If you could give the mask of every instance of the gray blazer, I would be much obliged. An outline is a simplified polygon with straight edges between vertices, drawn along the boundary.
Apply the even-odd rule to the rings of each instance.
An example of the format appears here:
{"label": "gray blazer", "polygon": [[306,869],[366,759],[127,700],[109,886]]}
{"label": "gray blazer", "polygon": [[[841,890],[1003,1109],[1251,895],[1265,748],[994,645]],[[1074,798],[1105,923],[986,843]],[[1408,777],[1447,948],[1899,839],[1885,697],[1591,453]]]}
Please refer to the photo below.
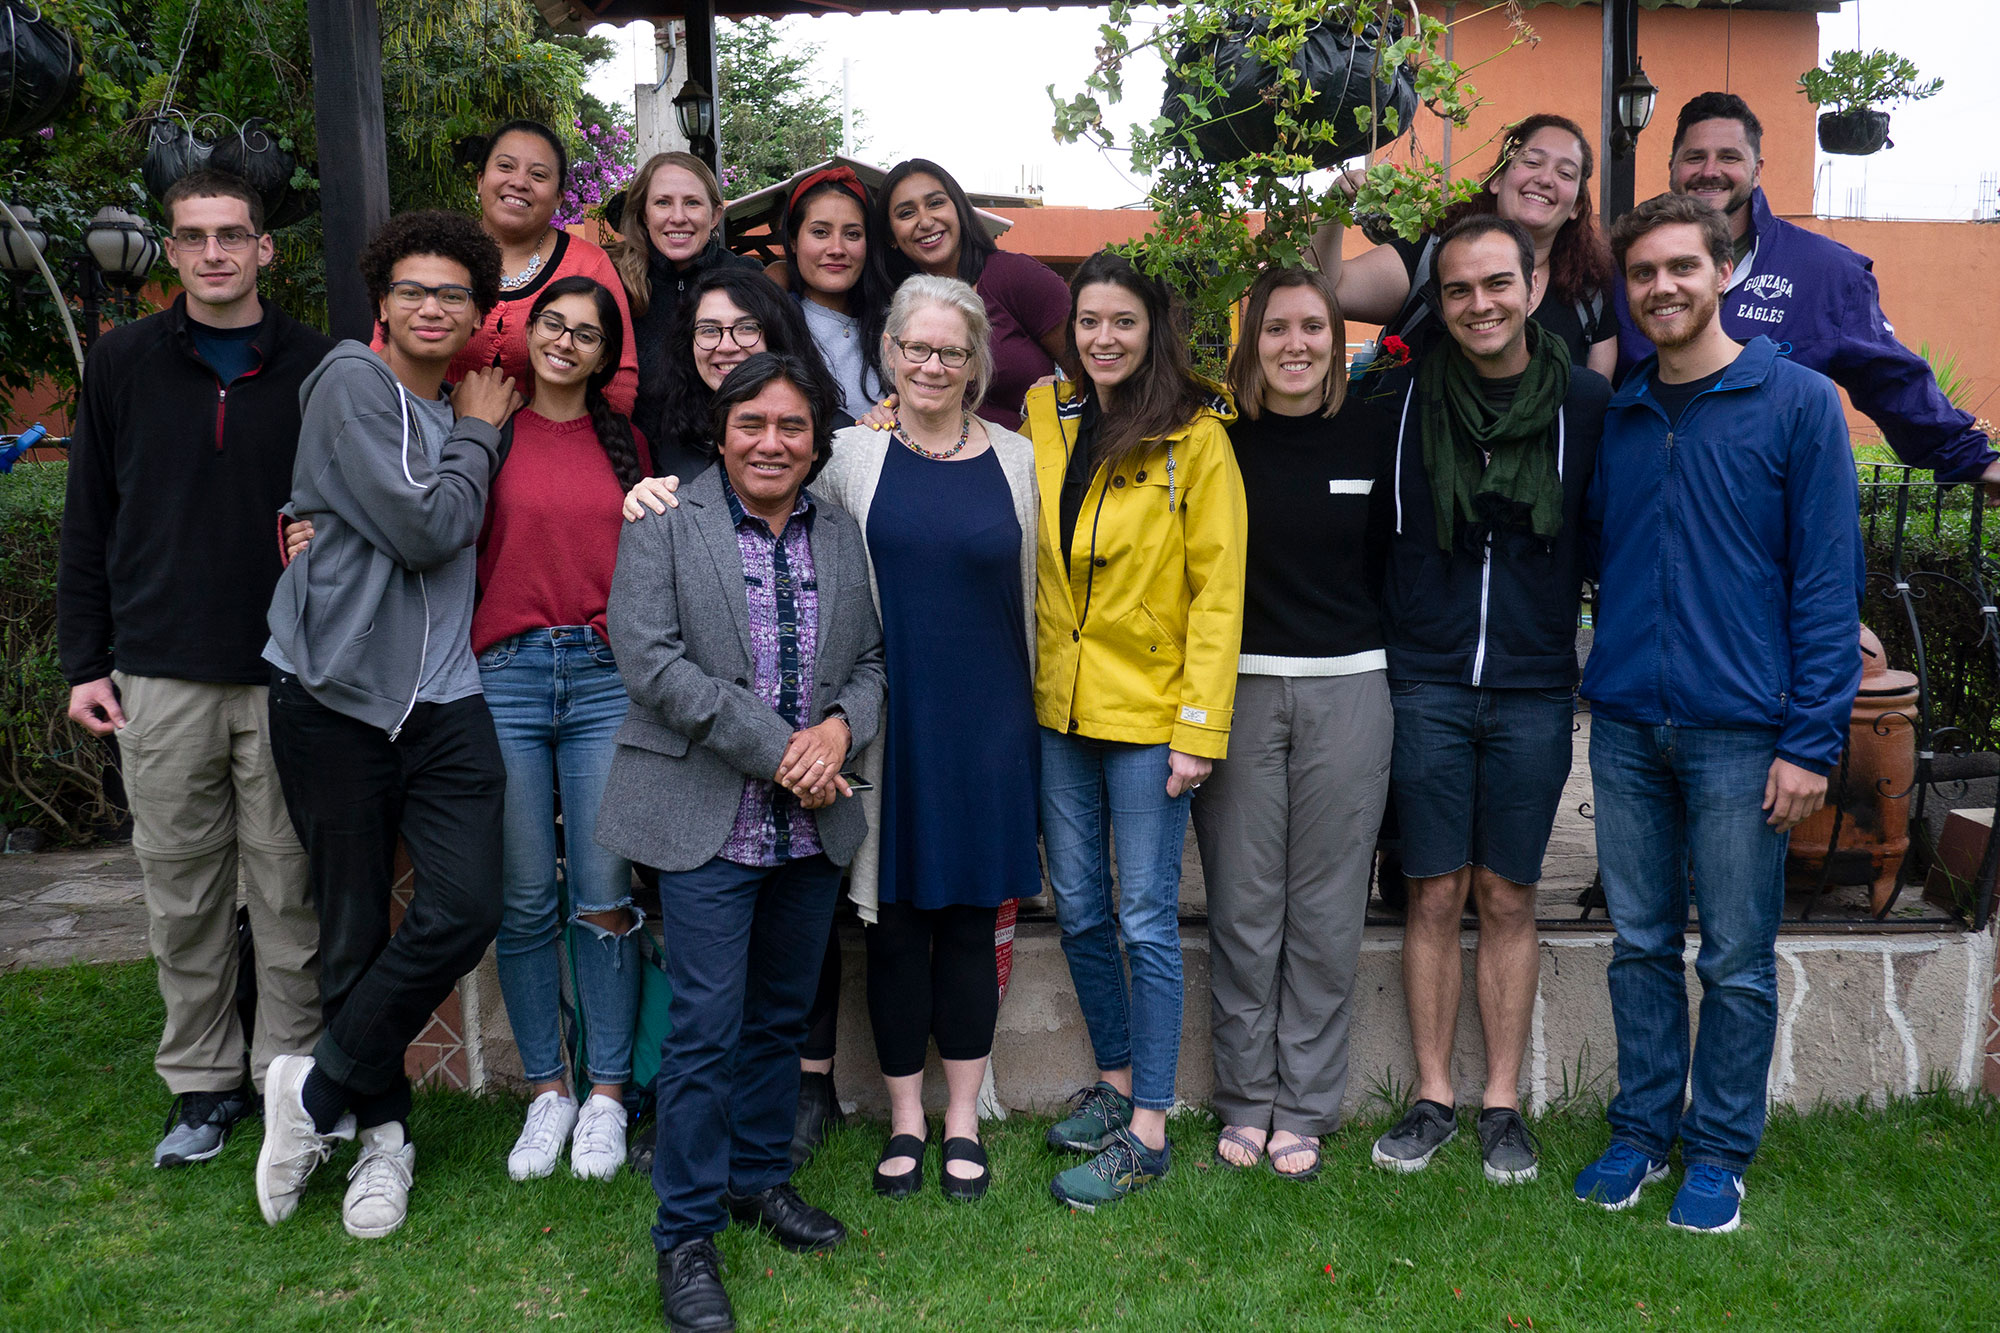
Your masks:
{"label": "gray blazer", "polygon": [[[601,846],[632,861],[670,872],[697,868],[719,854],[735,820],[746,778],[772,779],[794,729],[754,694],[752,646],[742,557],[717,466],[681,488],[681,506],[624,527],[607,609],[607,628],[632,705],[620,730],[595,832]],[[823,502],[814,509],[812,550],[818,593],[818,630],[814,677],[807,716],[817,722],[837,706],[847,719],[856,753],[876,736],[885,693],[883,650],[860,531],[850,516]],[[829,859],[845,866],[863,840],[867,824],[858,800],[843,797],[815,813],[819,839]]]}

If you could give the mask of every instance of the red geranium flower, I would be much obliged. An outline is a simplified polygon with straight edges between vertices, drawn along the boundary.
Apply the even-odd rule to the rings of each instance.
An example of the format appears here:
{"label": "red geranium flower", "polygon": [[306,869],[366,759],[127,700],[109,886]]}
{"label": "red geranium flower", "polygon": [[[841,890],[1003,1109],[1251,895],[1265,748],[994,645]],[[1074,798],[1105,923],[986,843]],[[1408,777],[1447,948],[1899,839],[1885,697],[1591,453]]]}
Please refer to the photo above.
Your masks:
{"label": "red geranium flower", "polygon": [[1409,364],[1411,357],[1410,349],[1404,340],[1397,336],[1391,335],[1382,339],[1380,351],[1393,359],[1396,365],[1401,366]]}

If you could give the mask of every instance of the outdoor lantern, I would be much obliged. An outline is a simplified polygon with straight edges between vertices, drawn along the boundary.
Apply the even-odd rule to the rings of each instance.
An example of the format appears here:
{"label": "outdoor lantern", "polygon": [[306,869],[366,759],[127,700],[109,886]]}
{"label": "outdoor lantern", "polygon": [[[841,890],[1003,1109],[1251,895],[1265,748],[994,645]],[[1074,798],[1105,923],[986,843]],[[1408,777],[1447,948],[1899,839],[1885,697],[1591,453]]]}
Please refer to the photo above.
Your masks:
{"label": "outdoor lantern", "polygon": [[135,284],[142,282],[160,256],[160,246],[147,223],[132,213],[115,206],[106,206],[96,213],[84,233],[84,242],[92,258],[109,281]]}
{"label": "outdoor lantern", "polygon": [[1615,91],[1617,119],[1620,127],[1630,139],[1634,140],[1649,124],[1654,108],[1658,90],[1645,74],[1635,57],[1634,70],[1619,83]]}
{"label": "outdoor lantern", "polygon": [[13,225],[0,224],[0,262],[0,268],[13,272],[31,272],[37,268],[35,253],[47,254],[48,237],[33,212],[25,206],[1,205],[8,208],[12,215],[20,224],[18,229]]}
{"label": "outdoor lantern", "polygon": [[683,134],[691,143],[712,138],[714,131],[714,101],[708,90],[691,76],[673,100],[676,119]]}

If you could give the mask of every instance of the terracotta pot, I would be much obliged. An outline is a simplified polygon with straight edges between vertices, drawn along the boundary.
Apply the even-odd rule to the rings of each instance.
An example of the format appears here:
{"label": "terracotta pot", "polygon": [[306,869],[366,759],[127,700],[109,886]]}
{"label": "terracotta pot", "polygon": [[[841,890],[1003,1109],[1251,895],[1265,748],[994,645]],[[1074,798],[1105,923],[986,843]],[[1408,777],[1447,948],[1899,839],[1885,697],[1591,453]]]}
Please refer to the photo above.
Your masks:
{"label": "terracotta pot", "polygon": [[[1869,884],[1872,909],[1878,913],[1888,905],[1909,844],[1909,815],[1916,770],[1915,722],[1918,700],[1918,678],[1912,673],[1888,669],[1880,640],[1863,625],[1859,639],[1864,669],[1851,716],[1845,781],[1837,769],[1830,779],[1828,806],[1792,830],[1787,861],[1788,887],[1807,891],[1820,884],[1823,871],[1829,886]],[[1835,809],[1840,810],[1840,828],[1835,842]]]}

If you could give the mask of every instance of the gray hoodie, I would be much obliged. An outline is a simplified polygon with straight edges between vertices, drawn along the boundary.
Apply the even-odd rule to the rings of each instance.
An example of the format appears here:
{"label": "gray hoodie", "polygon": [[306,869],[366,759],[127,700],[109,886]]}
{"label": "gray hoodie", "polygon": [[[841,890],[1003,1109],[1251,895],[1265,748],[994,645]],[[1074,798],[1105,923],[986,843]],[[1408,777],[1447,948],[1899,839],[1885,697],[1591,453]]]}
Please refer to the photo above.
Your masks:
{"label": "gray hoodie", "polygon": [[447,702],[479,690],[469,631],[476,580],[476,549],[501,432],[481,419],[453,419],[448,403],[420,399],[406,392],[386,363],[361,342],[339,343],[301,387],[302,424],[288,513],[314,522],[313,540],[280,577],[268,616],[272,637],[264,655],[328,708],[385,730],[393,741],[416,702]]}

